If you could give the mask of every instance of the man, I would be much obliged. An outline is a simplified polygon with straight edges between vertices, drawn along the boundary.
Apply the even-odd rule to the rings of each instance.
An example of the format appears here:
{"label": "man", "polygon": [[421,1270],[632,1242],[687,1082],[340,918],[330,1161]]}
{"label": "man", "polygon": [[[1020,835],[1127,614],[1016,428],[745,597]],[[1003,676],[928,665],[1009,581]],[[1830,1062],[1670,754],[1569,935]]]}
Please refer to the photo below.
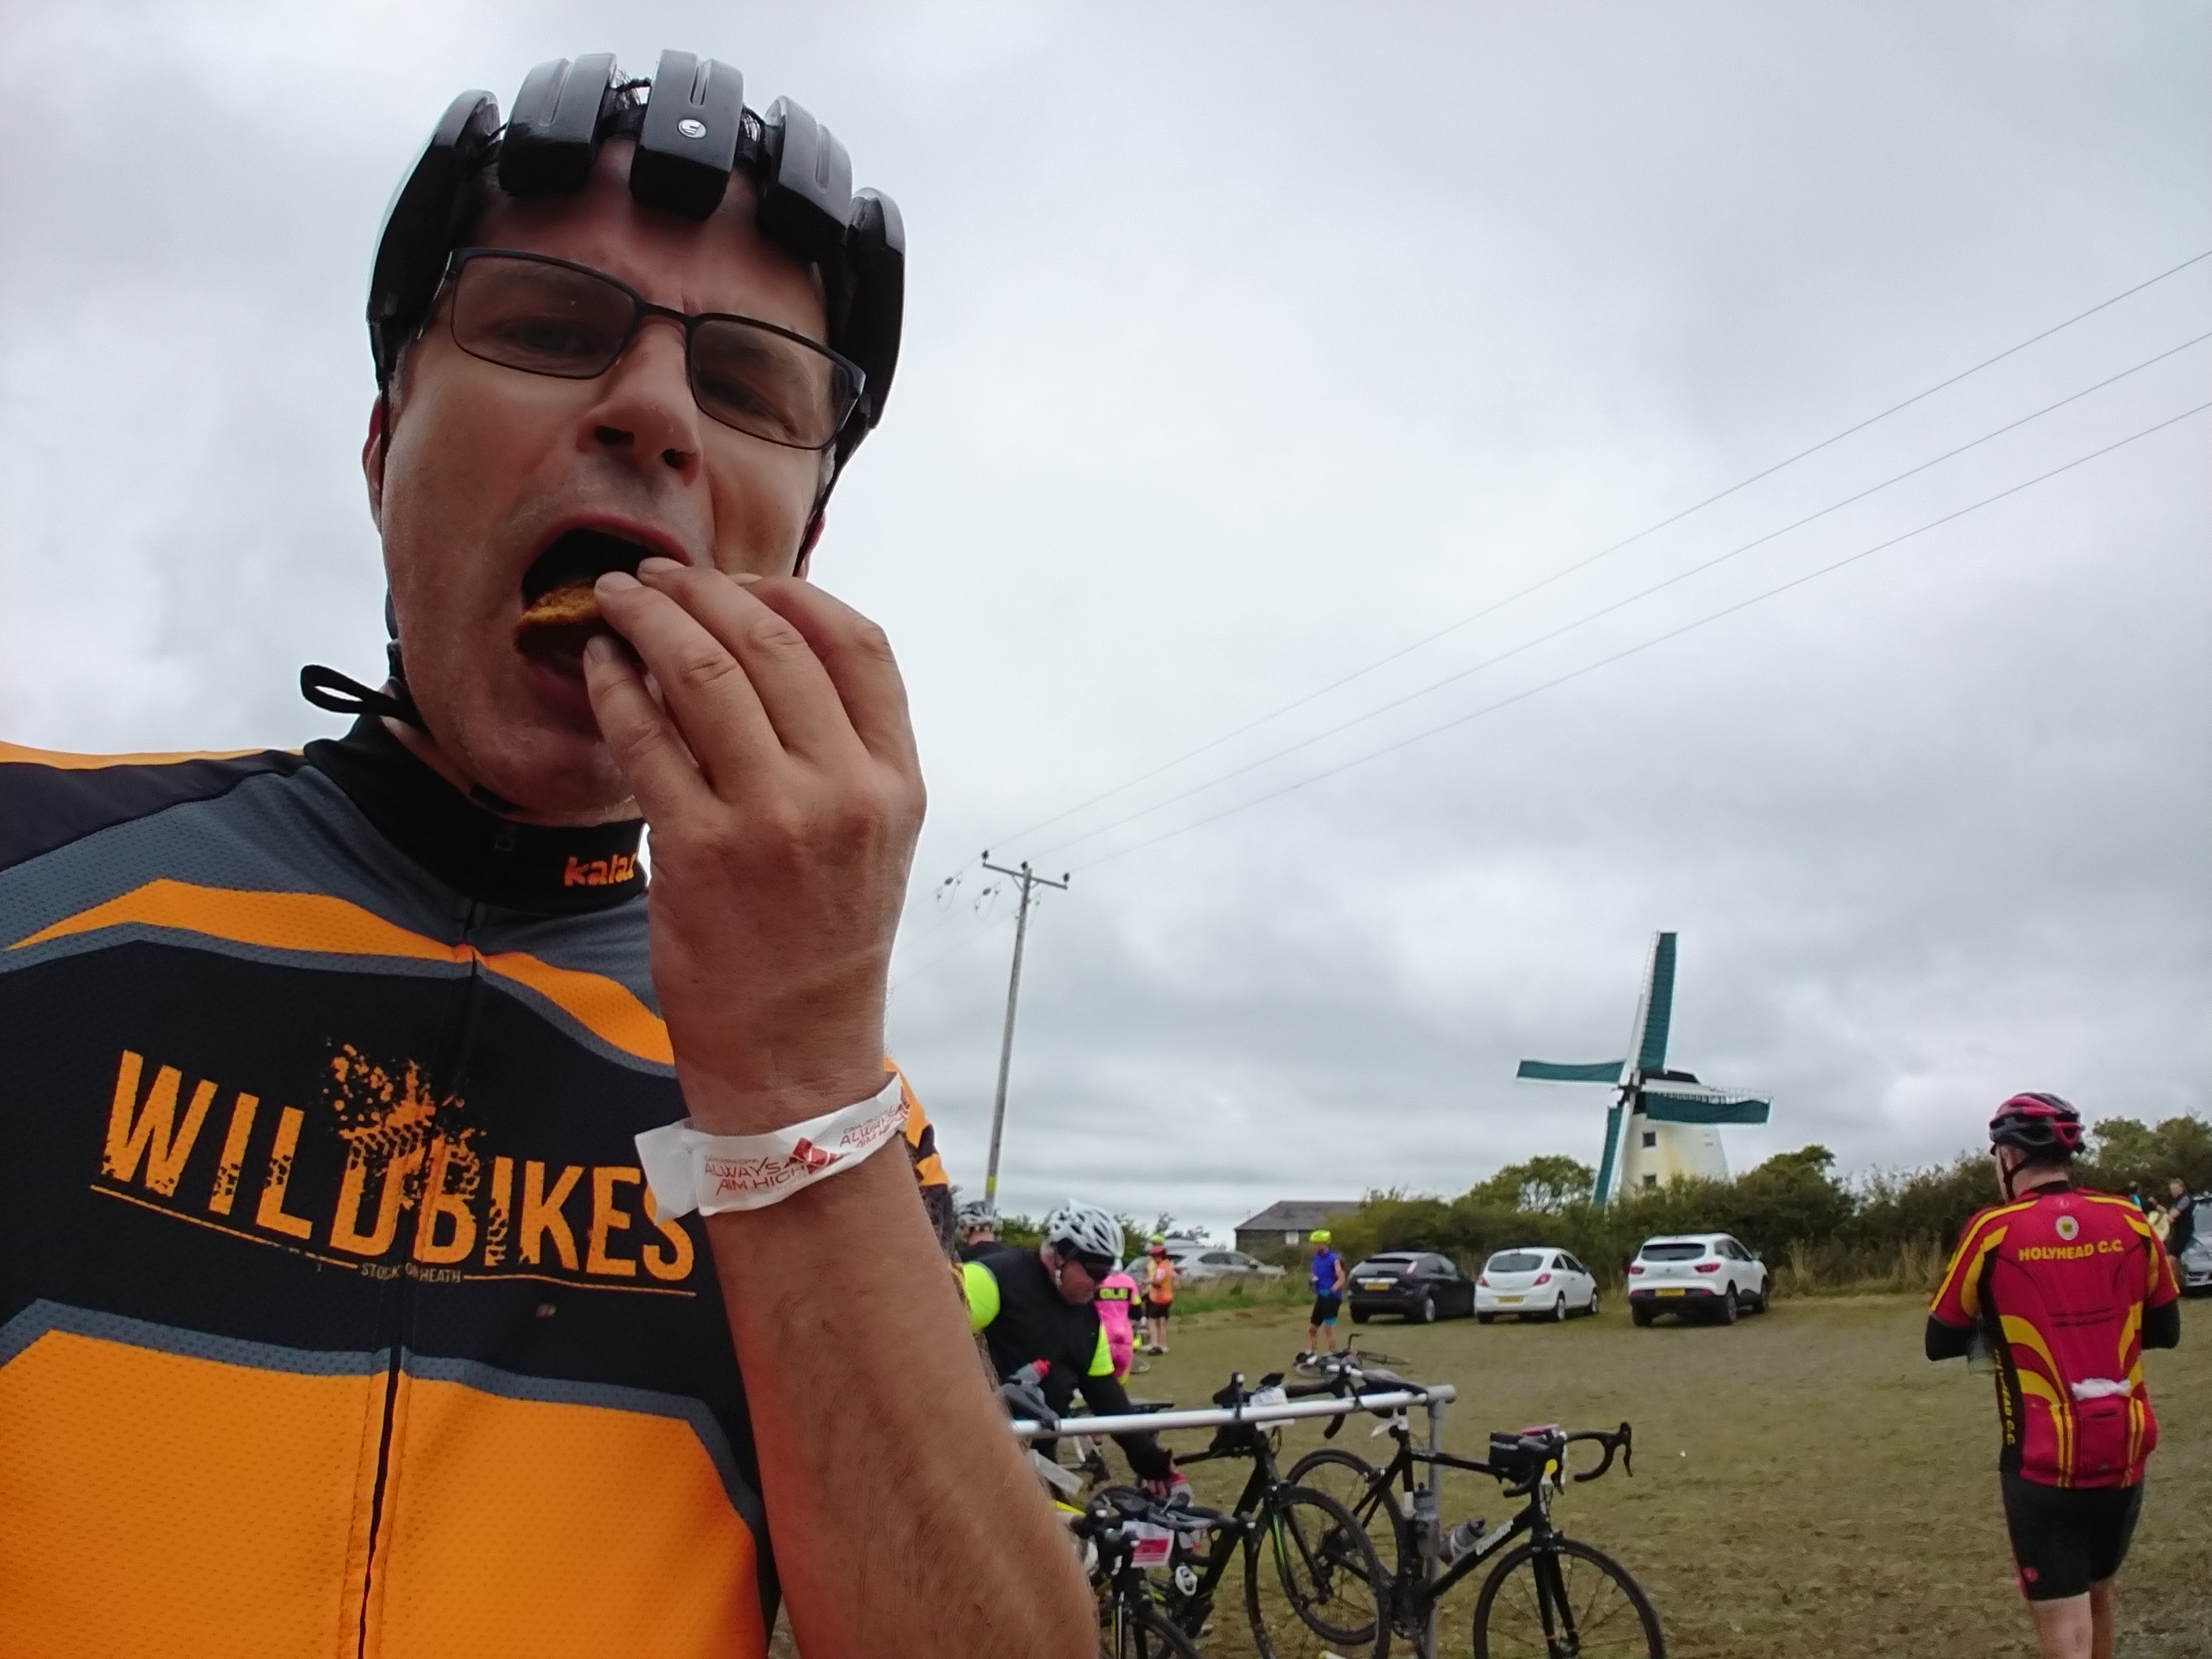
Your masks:
{"label": "man", "polygon": [[808,1656],[1095,1654],[1086,1587],[960,1333],[959,1301],[908,1159],[868,1155],[906,1127],[915,1170],[943,1191],[923,1122],[883,1060],[884,969],[924,799],[897,669],[881,633],[805,580],[836,471],[881,410],[897,343],[902,234],[886,201],[849,192],[843,151],[795,106],[745,110],[734,70],[669,52],[650,91],[600,56],[534,70],[505,126],[489,94],[462,96],[394,203],[371,291],[379,392],[362,458],[390,586],[394,674],[343,741],[231,757],[7,756],[0,771],[0,1101],[14,1136],[0,1169],[0,1653],[762,1655],[780,1595]]}
{"label": "man", "polygon": [[1001,1248],[995,1237],[995,1217],[981,1201],[973,1201],[961,1206],[958,1214],[960,1238],[957,1255],[962,1262],[970,1261]]}
{"label": "man", "polygon": [[2081,1142],[2080,1115],[2058,1096],[2028,1092],[2006,1100],[1990,1122],[1991,1157],[2002,1202],[1978,1212],[1967,1224],[1932,1305],[1924,1344],[1931,1361],[1961,1356],[1984,1343],[1995,1358],[2002,1440],[1999,1479],[2021,1589],[2031,1607],[2045,1659],[2111,1659],[2114,1640],[2114,1577],[2124,1559],[2140,1510],[2145,1464],[2158,1435],[2141,1368],[2143,1348],[2176,1346],[2179,1337],[2179,1290],[2170,1260],[2136,1207],[2126,1199],[2080,1191],[2070,1183],[2070,1164]]}
{"label": "man", "polygon": [[1154,1235],[1149,1240],[1144,1280],[1144,1310],[1147,1334],[1146,1352],[1154,1357],[1168,1353],[1165,1339],[1176,1290],[1176,1268],[1163,1236]]}
{"label": "man", "polygon": [[1319,1355],[1333,1352],[1335,1326],[1346,1284],[1346,1266],[1340,1255],[1334,1250],[1329,1230],[1315,1230],[1309,1237],[1313,1247],[1310,1278],[1316,1296],[1310,1315],[1306,1348],[1297,1356],[1298,1363],[1310,1363]]}
{"label": "man", "polygon": [[[1007,1249],[964,1265],[962,1270],[970,1329],[982,1335],[1000,1377],[1011,1380],[1026,1370],[1036,1376],[1044,1405],[1054,1413],[1064,1413],[1079,1392],[1091,1415],[1124,1415],[1133,1409],[1117,1373],[1110,1344],[1095,1301],[1100,1285],[1118,1270],[1122,1237],[1119,1220],[1098,1206],[1075,1202],[1056,1211],[1046,1220],[1043,1241],[1035,1252]],[[1134,1471],[1150,1491],[1163,1498],[1189,1490],[1155,1435],[1116,1436]]]}
{"label": "man", "polygon": [[2170,1200],[2165,1243],[2169,1257],[2178,1263],[2194,1239],[2196,1200],[2184,1179],[2177,1175],[2169,1179]]}

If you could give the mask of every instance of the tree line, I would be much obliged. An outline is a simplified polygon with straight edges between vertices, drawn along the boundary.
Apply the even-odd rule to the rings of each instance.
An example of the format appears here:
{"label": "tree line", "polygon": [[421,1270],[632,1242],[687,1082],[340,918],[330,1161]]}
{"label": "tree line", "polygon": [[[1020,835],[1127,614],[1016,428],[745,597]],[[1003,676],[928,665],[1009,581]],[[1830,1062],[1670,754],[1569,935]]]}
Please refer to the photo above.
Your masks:
{"label": "tree line", "polygon": [[[1351,1261],[1383,1250],[1433,1250],[1449,1255],[1472,1273],[1497,1249],[1528,1243],[1565,1248],[1603,1275],[1620,1276],[1644,1239],[1659,1234],[1726,1231],[1765,1256],[1785,1293],[1844,1287],[1931,1289],[1968,1218],[1998,1196],[1986,1152],[1962,1152],[1948,1164],[1846,1180],[1833,1174],[1834,1155],[1818,1145],[1778,1155],[1733,1180],[1686,1179],[1621,1195],[1602,1208],[1590,1202],[1595,1172],[1570,1158],[1542,1157],[1506,1168],[1455,1199],[1371,1192],[1355,1211],[1330,1219],[1339,1246]],[[2077,1185],[2124,1194],[2134,1188],[2163,1203],[2169,1177],[2179,1176],[2193,1192],[2212,1188],[2212,1125],[2191,1114],[2148,1126],[2127,1118],[2096,1123],[2075,1170]]]}

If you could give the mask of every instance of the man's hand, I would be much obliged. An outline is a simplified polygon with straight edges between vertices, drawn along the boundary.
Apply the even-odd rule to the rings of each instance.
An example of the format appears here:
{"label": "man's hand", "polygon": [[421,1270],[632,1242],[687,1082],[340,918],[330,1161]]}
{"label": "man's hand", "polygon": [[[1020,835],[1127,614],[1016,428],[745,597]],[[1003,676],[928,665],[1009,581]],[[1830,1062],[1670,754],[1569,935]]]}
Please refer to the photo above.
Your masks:
{"label": "man's hand", "polygon": [[888,961],[925,800],[902,681],[882,631],[817,588],[795,579],[732,576],[654,557],[634,578],[610,572],[596,586],[603,616],[636,653],[635,663],[605,635],[590,641],[583,664],[596,717],[652,830],[651,943],[653,971],[688,1106],[701,1127],[719,1133],[758,1133],[866,1098],[883,1085],[883,1016]]}

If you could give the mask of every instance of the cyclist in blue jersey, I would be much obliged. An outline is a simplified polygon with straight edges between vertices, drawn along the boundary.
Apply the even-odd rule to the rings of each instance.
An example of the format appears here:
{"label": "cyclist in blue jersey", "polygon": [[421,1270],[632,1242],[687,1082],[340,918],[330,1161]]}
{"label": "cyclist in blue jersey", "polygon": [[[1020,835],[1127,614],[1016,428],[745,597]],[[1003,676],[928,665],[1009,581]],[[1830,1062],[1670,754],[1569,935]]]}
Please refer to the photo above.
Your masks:
{"label": "cyclist in blue jersey", "polygon": [[1317,1355],[1334,1352],[1335,1326],[1346,1280],[1346,1267],[1340,1255],[1333,1249],[1331,1231],[1322,1228],[1310,1234],[1314,1250],[1309,1273],[1315,1297],[1310,1315],[1306,1349],[1297,1356],[1299,1363],[1311,1362]]}

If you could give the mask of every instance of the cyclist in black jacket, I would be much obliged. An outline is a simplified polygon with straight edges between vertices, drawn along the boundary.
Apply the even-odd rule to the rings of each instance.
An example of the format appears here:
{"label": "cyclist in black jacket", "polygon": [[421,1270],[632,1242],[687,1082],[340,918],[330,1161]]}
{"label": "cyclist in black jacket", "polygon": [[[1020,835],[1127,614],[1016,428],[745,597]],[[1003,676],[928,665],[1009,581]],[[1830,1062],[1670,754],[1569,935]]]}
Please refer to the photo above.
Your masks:
{"label": "cyclist in black jacket", "polygon": [[[1121,1229],[1114,1216],[1094,1206],[1071,1203],[1047,1218],[1044,1241],[1036,1251],[1006,1248],[963,1266],[970,1328],[982,1334],[1000,1377],[1012,1378],[1026,1367],[1036,1367],[1044,1402],[1055,1413],[1065,1412],[1078,1392],[1093,1415],[1119,1415],[1133,1409],[1118,1377],[1095,1300],[1098,1283],[1117,1269]],[[1162,1498],[1188,1488],[1155,1434],[1118,1435],[1115,1438],[1148,1489]]]}

